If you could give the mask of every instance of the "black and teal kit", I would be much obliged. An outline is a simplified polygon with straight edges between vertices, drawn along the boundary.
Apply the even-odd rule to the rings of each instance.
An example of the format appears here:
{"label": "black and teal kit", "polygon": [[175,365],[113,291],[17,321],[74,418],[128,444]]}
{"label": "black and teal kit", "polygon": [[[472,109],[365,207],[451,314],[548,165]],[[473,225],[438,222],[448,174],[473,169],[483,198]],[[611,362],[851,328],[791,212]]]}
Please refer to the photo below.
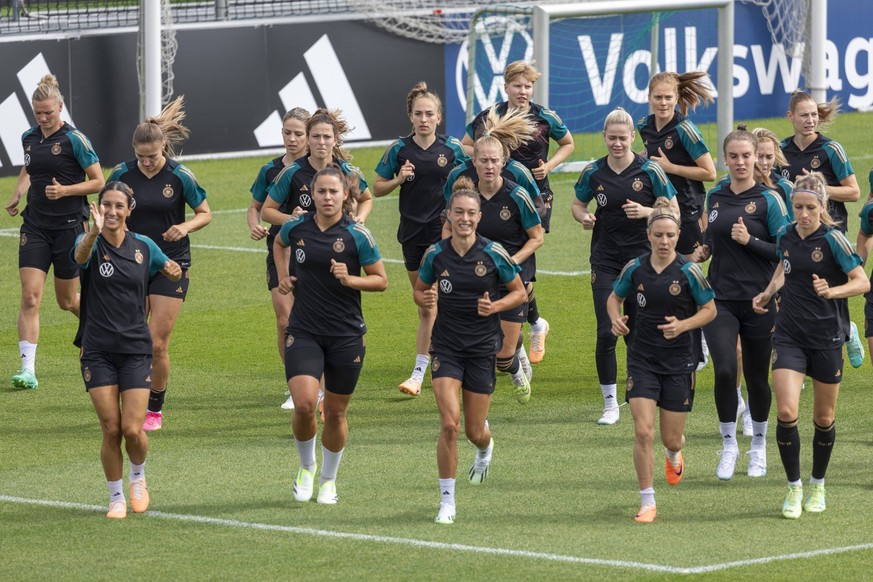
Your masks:
{"label": "black and teal kit", "polygon": [[[285,167],[283,160],[284,154],[266,163],[261,167],[255,180],[250,189],[253,199],[263,205],[267,197],[267,187]],[[267,252],[266,265],[266,276],[268,291],[278,287],[278,280],[273,251],[273,242],[280,228],[276,225],[270,225],[266,239]],[[278,209],[285,214],[290,214],[292,210],[287,209],[287,201]]]}
{"label": "black and teal kit", "polygon": [[[863,206],[859,215],[861,220],[860,223],[860,232],[869,237],[873,237],[873,201],[869,201]],[[865,337],[873,337],[873,289],[865,295]],[[873,175],[873,170],[870,174]]]}
{"label": "black and teal kit", "polygon": [[[541,198],[540,192],[532,175],[528,169],[518,161],[509,159],[501,171],[501,177],[517,184],[526,190],[532,199],[537,205],[537,200]],[[472,160],[470,159],[453,168],[449,174],[443,190],[444,200],[447,205],[450,200],[453,186],[458,179],[463,176],[468,178],[475,183],[478,183],[478,175]]]}
{"label": "black and teal kit", "polygon": [[[386,180],[391,180],[398,174],[407,161],[415,167],[414,174],[400,185],[399,198],[400,220],[397,233],[397,240],[404,248],[404,256],[410,254],[405,247],[423,247],[421,253],[429,246],[440,239],[442,227],[441,214],[444,208],[443,189],[448,175],[456,165],[469,159],[458,139],[439,134],[432,145],[425,150],[415,142],[413,135],[396,140],[385,152],[375,170],[377,175]],[[419,267],[417,262],[413,265],[407,265],[407,270],[414,271]]]}
{"label": "black and teal kit", "polygon": [[[315,212],[315,207],[311,195],[310,188],[317,171],[311,164],[308,156],[303,156],[279,172],[267,188],[267,192],[271,199],[278,203],[280,208],[285,208],[289,215],[297,206],[308,212]],[[359,169],[347,162],[343,162],[335,158],[331,162],[338,166],[345,176],[351,174],[357,178],[359,190],[363,193],[368,187]]]}
{"label": "black and teal kit", "polygon": [[[672,315],[681,321],[694,316],[699,307],[714,299],[715,294],[698,266],[680,255],[659,273],[652,266],[650,253],[629,261],[613,285],[613,292],[622,300],[629,298],[637,304],[633,335],[627,351],[627,366],[628,370],[627,397],[654,397],[665,409],[683,412],[690,409],[692,396],[690,392],[691,376],[698,363],[699,335],[686,332],[673,339],[667,339],[658,327],[666,323],[665,317]],[[677,394],[660,390],[665,385],[662,376],[683,375],[689,377],[680,384],[690,386],[687,394],[683,389]]]}
{"label": "black and teal kit", "polygon": [[[787,137],[780,144],[781,150],[788,162],[787,166],[782,169],[782,176],[794,182],[803,174],[803,170],[810,172],[816,171],[823,174],[827,185],[832,186],[841,186],[841,181],[855,173],[844,149],[841,144],[821,134],[817,134],[816,139],[804,149],[800,149],[795,142],[794,136]],[[839,230],[845,233],[847,229],[848,219],[848,213],[844,203],[830,200],[828,204],[828,212],[837,223]]]}
{"label": "black and teal kit", "polygon": [[[779,194],[783,201],[789,222],[794,222],[794,216],[791,197],[794,187],[793,183],[774,169],[772,169],[769,177],[773,186],[772,190]],[[730,175],[726,173],[715,185],[716,188],[730,183]]]}
{"label": "black and teal kit", "polygon": [[134,194],[135,208],[127,220],[128,227],[133,231],[151,238],[168,257],[178,263],[184,270],[189,268],[191,263],[190,240],[188,236],[173,242],[165,241],[161,236],[172,227],[185,222],[186,207],[197,208],[206,200],[206,193],[190,170],[176,161],[166,157],[164,165],[159,172],[150,178],[142,173],[136,160],[127,161],[115,167],[107,181],[118,180],[130,186]]}

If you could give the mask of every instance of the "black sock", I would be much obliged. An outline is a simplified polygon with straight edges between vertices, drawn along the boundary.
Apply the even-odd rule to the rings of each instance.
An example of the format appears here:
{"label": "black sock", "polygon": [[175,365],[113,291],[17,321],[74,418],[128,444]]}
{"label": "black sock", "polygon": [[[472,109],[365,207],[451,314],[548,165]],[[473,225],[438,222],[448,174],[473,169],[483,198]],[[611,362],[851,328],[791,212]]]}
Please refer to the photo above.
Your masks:
{"label": "black sock", "polygon": [[518,358],[515,354],[510,358],[496,358],[496,367],[499,371],[514,374],[518,372],[520,365]]}
{"label": "black sock", "polygon": [[531,284],[530,290],[528,293],[528,310],[529,308],[527,320],[529,324],[534,325],[539,318],[539,315],[535,293],[533,286]]}
{"label": "black sock", "polygon": [[831,423],[830,427],[821,427],[815,423],[815,429],[813,443],[813,460],[812,477],[818,479],[824,479],[835,440],[835,423]]}
{"label": "black sock", "polygon": [[160,391],[156,391],[151,388],[148,405],[148,410],[156,413],[161,412],[164,401],[166,389]]}
{"label": "black sock", "polygon": [[800,445],[799,432],[797,428],[797,419],[789,421],[777,420],[776,439],[782,463],[785,469],[787,478],[789,482],[795,482],[800,481]]}

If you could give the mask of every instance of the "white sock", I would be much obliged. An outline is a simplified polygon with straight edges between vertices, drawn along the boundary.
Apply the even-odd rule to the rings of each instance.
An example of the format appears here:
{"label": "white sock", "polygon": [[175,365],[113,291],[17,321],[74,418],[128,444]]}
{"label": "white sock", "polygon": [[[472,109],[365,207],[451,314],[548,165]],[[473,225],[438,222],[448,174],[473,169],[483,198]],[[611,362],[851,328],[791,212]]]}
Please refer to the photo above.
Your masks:
{"label": "white sock", "polygon": [[145,479],[144,470],[145,461],[141,464],[135,464],[131,461],[130,466],[129,477],[129,481],[133,482]]}
{"label": "white sock", "polygon": [[125,498],[123,491],[123,481],[124,480],[120,479],[116,481],[107,481],[107,486],[109,490],[110,498],[110,503],[120,500],[124,502]]}
{"label": "white sock", "polygon": [[654,488],[650,487],[639,491],[641,498],[641,506],[656,505],[655,502]]}
{"label": "white sock", "polygon": [[33,373],[35,372],[35,360],[37,344],[26,341],[19,341],[19,345],[21,360],[21,368],[26,371]]}
{"label": "white sock", "polygon": [[542,333],[545,329],[545,321],[543,318],[539,317],[535,322],[530,324],[530,329],[532,333]]}
{"label": "white sock", "polygon": [[812,485],[816,485],[818,484],[823,485],[825,480],[824,479],[824,478],[819,479],[812,477],[810,479],[810,484]]}
{"label": "white sock", "polygon": [[768,425],[768,421],[758,422],[752,420],[753,434],[751,444],[751,449],[762,449],[766,448],[766,440]]}
{"label": "white sock", "polygon": [[439,479],[439,483],[441,495],[441,504],[448,505],[454,507],[455,505],[454,493],[455,489],[455,479]]}
{"label": "white sock", "polygon": [[723,449],[738,449],[736,438],[736,422],[731,422],[725,423],[719,422],[719,428],[723,441]]}
{"label": "white sock", "polygon": [[315,450],[316,442],[316,437],[314,437],[307,441],[300,441],[295,438],[295,442],[299,454],[301,467],[311,472],[316,466]]}
{"label": "white sock", "polygon": [[523,382],[522,378],[526,378],[523,370],[520,364],[518,370],[514,373],[510,373],[510,376],[514,384],[521,385]]}
{"label": "white sock", "polygon": [[665,447],[665,454],[667,458],[671,465],[675,468],[679,468],[679,455],[681,451],[672,451]]}
{"label": "white sock", "polygon": [[429,356],[420,354],[417,354],[414,369],[411,376],[420,380],[423,379],[430,361]]}
{"label": "white sock", "polygon": [[791,486],[801,485],[802,487],[802,480],[798,480],[796,481],[788,481],[788,485]]}
{"label": "white sock", "polygon": [[739,402],[743,402],[742,389],[742,385],[738,385],[740,386],[737,386],[737,394],[738,400]]}
{"label": "white sock", "polygon": [[604,401],[604,409],[618,408],[618,404],[616,398],[617,388],[617,384],[610,384],[608,385],[600,384],[600,387]]}
{"label": "white sock", "polygon": [[335,480],[344,449],[337,452],[333,452],[322,446],[323,458],[323,463],[320,482],[331,481]]}

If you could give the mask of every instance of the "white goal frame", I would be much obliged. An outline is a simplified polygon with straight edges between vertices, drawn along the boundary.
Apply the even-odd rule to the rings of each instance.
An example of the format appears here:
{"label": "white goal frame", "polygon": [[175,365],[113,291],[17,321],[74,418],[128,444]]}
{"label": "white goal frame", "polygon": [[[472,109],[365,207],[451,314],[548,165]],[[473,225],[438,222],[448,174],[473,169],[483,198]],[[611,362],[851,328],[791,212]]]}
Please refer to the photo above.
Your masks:
{"label": "white goal frame", "polygon": [[[733,128],[733,56],[734,34],[734,0],[601,0],[576,4],[556,5],[538,5],[534,7],[532,17],[534,46],[533,57],[544,78],[534,85],[534,102],[548,105],[549,91],[548,85],[550,24],[553,19],[574,17],[616,15],[635,13],[718,8],[718,78],[715,84],[718,91],[717,107],[718,167],[724,169],[723,155],[720,145]],[[652,46],[653,62],[657,54],[657,46]],[[655,29],[652,37],[657,38]]]}

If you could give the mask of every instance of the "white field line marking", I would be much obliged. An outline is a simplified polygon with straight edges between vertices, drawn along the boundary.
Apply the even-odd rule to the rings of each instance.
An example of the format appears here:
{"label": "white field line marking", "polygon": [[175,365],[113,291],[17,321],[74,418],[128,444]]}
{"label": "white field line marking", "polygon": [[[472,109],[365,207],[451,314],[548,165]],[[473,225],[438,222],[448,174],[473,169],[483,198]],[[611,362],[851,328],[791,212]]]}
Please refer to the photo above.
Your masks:
{"label": "white field line marking", "polygon": [[[694,567],[679,567],[630,561],[597,559],[529,551],[466,545],[405,538],[333,531],[272,524],[268,524],[184,514],[179,514],[157,511],[148,511],[145,517],[206,524],[237,528],[279,532],[329,538],[348,539],[356,541],[403,545],[433,549],[538,559],[556,562],[573,563],[641,570],[674,574],[698,574],[781,561],[810,558],[873,549],[873,543],[801,552]],[[59,501],[31,499],[9,496],[0,496],[0,502],[61,508],[93,512],[105,512],[107,507],[101,506]]]}

